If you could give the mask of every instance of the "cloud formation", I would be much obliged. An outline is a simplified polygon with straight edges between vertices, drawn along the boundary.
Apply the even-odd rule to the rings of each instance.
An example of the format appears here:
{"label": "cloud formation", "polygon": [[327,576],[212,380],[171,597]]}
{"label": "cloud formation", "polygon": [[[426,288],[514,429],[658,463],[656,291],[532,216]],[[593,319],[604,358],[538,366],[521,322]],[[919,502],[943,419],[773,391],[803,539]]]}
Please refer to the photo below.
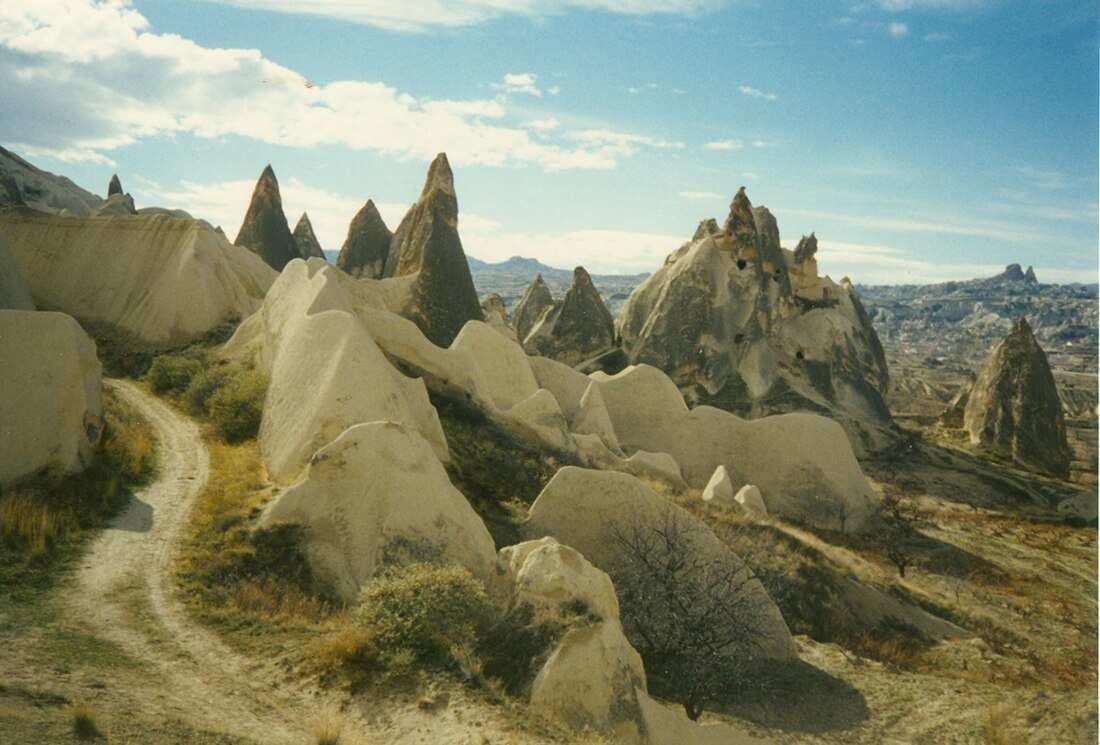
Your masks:
{"label": "cloud formation", "polygon": [[726,140],[709,142],[704,145],[705,148],[720,151],[729,151],[741,149],[745,145],[739,140],[730,139]]}
{"label": "cloud formation", "polygon": [[758,89],[744,85],[742,85],[737,88],[743,95],[754,98],[757,98],[769,101],[774,101],[778,98],[776,94],[762,91]]}
{"label": "cloud formation", "polygon": [[[665,148],[669,144],[633,133],[608,132],[599,140],[544,129],[534,130],[512,117],[503,99],[454,100],[420,98],[381,82],[346,80],[317,86],[294,71],[265,58],[258,50],[206,48],[179,36],[152,32],[148,21],[125,0],[53,0],[49,3],[4,4],[0,17],[0,139],[31,155],[46,154],[68,161],[106,161],[110,151],[150,137],[188,134],[207,139],[238,136],[269,144],[306,148],[333,144],[407,160],[427,161],[444,149],[456,165],[502,166],[529,163],[546,170],[614,168],[618,160],[647,147]],[[533,73],[509,73],[501,84],[510,93],[540,94]]]}

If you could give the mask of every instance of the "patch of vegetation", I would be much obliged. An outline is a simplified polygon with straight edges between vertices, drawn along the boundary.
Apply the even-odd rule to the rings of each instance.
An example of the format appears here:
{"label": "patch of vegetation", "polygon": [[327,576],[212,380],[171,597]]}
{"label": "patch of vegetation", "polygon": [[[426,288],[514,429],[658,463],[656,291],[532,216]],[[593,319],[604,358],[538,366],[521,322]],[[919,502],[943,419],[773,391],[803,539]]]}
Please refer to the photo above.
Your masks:
{"label": "patch of vegetation", "polygon": [[94,711],[90,705],[84,702],[78,702],[71,706],[69,714],[73,733],[78,739],[85,740],[95,739],[100,736],[100,732],[96,724]]}
{"label": "patch of vegetation", "polygon": [[40,474],[0,490],[0,592],[12,599],[30,599],[53,582],[58,567],[78,555],[89,533],[100,528],[128,502],[131,490],[147,482],[153,475],[155,458],[152,435],[145,421],[108,388],[103,395],[104,429],[89,467],[81,474],[64,474],[53,471]]}
{"label": "patch of vegetation", "polygon": [[[133,338],[118,335],[116,331],[81,321],[84,328],[95,341],[98,355],[103,365],[105,374],[112,377],[125,377],[137,379],[146,375],[158,354],[164,354],[143,349]],[[168,353],[178,356],[194,355],[206,349],[222,345],[232,336],[239,324],[239,320],[225,322],[198,339]]]}

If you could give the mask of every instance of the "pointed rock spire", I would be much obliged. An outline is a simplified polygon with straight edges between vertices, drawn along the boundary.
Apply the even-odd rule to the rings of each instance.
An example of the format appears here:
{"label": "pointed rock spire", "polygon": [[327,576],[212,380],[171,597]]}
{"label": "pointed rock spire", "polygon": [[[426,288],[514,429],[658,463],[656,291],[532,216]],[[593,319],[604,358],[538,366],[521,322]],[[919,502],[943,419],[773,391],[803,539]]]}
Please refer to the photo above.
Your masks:
{"label": "pointed rock spire", "polygon": [[576,365],[612,348],[615,341],[614,321],[587,272],[583,267],[575,267],[573,281],[561,304],[544,312],[524,343],[529,350],[555,359],[569,365]]}
{"label": "pointed rock spire", "polygon": [[725,233],[734,238],[738,243],[755,244],[757,237],[757,230],[752,205],[745,192],[745,187],[741,186],[730,205],[730,211],[724,226]]}
{"label": "pointed rock spire", "polygon": [[1037,342],[1026,319],[1021,317],[1008,335],[994,351],[977,377],[966,404],[964,422],[972,443],[990,446],[1010,454],[1015,461],[1028,468],[1066,478],[1069,473],[1070,453],[1064,421],[1064,413],[1046,355]]}
{"label": "pointed rock spire", "polygon": [[337,267],[358,278],[380,279],[383,275],[383,270],[393,237],[372,200],[368,200],[351,221],[347,236],[336,262]]}
{"label": "pointed rock spire", "polygon": [[811,232],[810,236],[803,236],[796,248],[794,252],[794,263],[798,265],[815,256],[818,249],[818,242],[815,233]]}
{"label": "pointed rock spire", "polygon": [[121,196],[124,192],[121,186],[120,180],[117,174],[113,174],[110,180],[107,194],[108,198],[117,194]]}
{"label": "pointed rock spire", "polygon": [[439,153],[430,166],[420,198],[412,207],[403,219],[396,232],[385,263],[384,276],[403,276],[419,271],[424,262],[425,245],[421,236],[413,235],[418,225],[427,224],[426,214],[431,213],[457,232],[458,207],[452,171],[445,153]]}
{"label": "pointed rock spire", "polygon": [[283,211],[278,183],[271,165],[267,165],[257,183],[242,225],[234,243],[250,249],[262,257],[271,266],[279,272],[291,260],[298,257],[298,251]]}
{"label": "pointed rock spire", "polygon": [[304,259],[313,258],[325,258],[324,253],[315,234],[307,213],[303,212],[292,234],[300,258]]}
{"label": "pointed rock spire", "polygon": [[1038,284],[1038,281],[1036,275],[1032,266],[1028,266],[1024,276],[1025,280],[1030,284]]}
{"label": "pointed rock spire", "polygon": [[407,240],[416,242],[421,247],[418,274],[407,315],[414,321],[429,340],[441,347],[448,347],[467,322],[484,318],[457,230],[440,210],[429,209],[414,223]]}
{"label": "pointed rock spire", "polygon": [[543,279],[542,274],[537,273],[513,312],[512,321],[518,337],[521,341],[525,339],[545,309],[554,305],[554,300],[550,290]]}

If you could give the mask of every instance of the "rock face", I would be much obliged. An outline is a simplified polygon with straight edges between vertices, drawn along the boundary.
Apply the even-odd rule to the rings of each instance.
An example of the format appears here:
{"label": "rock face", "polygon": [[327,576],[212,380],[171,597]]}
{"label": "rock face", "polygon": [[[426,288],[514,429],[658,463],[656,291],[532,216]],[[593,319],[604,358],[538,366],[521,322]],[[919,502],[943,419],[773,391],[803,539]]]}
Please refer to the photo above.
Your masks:
{"label": "rock face", "polygon": [[108,198],[115,195],[122,195],[124,192],[121,185],[120,180],[117,174],[114,174],[110,179],[107,192]]}
{"label": "rock face", "polygon": [[452,173],[445,154],[440,154],[432,163],[420,198],[403,220],[396,233],[385,261],[383,277],[400,277],[417,274],[407,305],[400,313],[412,320],[433,343],[445,347],[451,343],[468,320],[482,320],[483,316],[457,229],[458,209]]}
{"label": "rock face", "polygon": [[572,285],[561,303],[544,312],[524,340],[524,346],[529,352],[549,357],[569,365],[576,365],[613,347],[615,339],[614,322],[584,267],[577,267],[574,272]]}
{"label": "rock face", "polygon": [[537,273],[513,311],[513,325],[520,340],[525,340],[543,312],[555,304],[551,293],[541,274]]}
{"label": "rock face", "polygon": [[337,267],[357,278],[381,279],[393,236],[385,224],[373,201],[369,199],[352,220],[349,226],[348,234],[336,261]]}
{"label": "rock face", "polygon": [[259,255],[276,271],[280,271],[291,260],[300,256],[283,211],[279,186],[272,167],[268,164],[263,171],[256,185],[246,214],[234,244],[248,248]]}
{"label": "rock face", "polygon": [[323,250],[318,241],[307,213],[303,212],[292,234],[299,258],[305,259],[312,258],[325,258]]}
{"label": "rock face", "polygon": [[988,445],[1010,454],[1015,461],[1028,468],[1066,478],[1069,473],[1070,452],[1067,440],[1062,407],[1046,355],[1038,344],[1025,318],[1021,317],[1006,338],[994,351],[976,379],[965,408],[964,422],[972,443]]}
{"label": "rock face", "polygon": [[286,521],[306,526],[304,548],[316,577],[340,599],[353,603],[361,586],[382,562],[427,560],[458,563],[482,580],[488,579],[495,562],[494,544],[487,530],[461,493],[454,488],[431,446],[412,428],[391,421],[354,425],[314,455],[303,478],[276,498],[260,517],[260,528]]}
{"label": "rock face", "polygon": [[739,584],[739,592],[744,594],[743,607],[752,614],[751,625],[760,632],[756,652],[769,659],[786,660],[796,657],[794,642],[780,613],[758,580],[749,578],[751,573],[740,558],[731,551],[700,521],[685,510],[665,500],[635,478],[626,474],[564,467],[555,474],[531,507],[529,527],[533,535],[548,535],[580,552],[597,567],[609,573],[613,579],[624,549],[616,537],[616,530],[657,530],[665,526],[669,516],[685,528],[681,533],[689,544],[688,554],[733,575],[744,574],[744,581]]}
{"label": "rock face", "polygon": [[35,310],[34,303],[26,283],[5,239],[0,236],[0,310],[24,310],[31,311]]}
{"label": "rock face", "polygon": [[95,345],[73,318],[62,313],[9,310],[0,310],[0,390],[6,393],[0,396],[0,486],[5,486],[46,468],[56,468],[64,472],[78,472],[88,465],[103,428],[100,394],[102,369],[96,355]]}
{"label": "rock face", "polygon": [[11,206],[25,206],[48,213],[81,216],[90,216],[103,203],[103,199],[79,187],[68,179],[39,169],[10,151],[0,147],[0,207]]}
{"label": "rock face", "polygon": [[766,208],[753,208],[742,188],[734,199],[723,229],[712,220],[701,224],[693,239],[667,258],[666,263],[632,293],[619,320],[619,332],[632,364],[646,363],[667,372],[691,403],[707,403],[750,418],[793,411],[813,411],[838,419],[859,449],[873,450],[892,442],[893,423],[884,401],[889,379],[883,349],[853,287],[845,280],[839,284],[817,274],[816,236],[806,236],[794,252],[781,248],[776,220]]}
{"label": "rock face", "polygon": [[50,215],[26,209],[13,209],[0,213],[0,238],[6,239],[38,309],[68,312],[84,325],[149,349],[171,348],[199,337],[226,322],[247,316],[257,309],[276,274],[250,251],[230,244],[204,222],[160,215],[77,218]]}

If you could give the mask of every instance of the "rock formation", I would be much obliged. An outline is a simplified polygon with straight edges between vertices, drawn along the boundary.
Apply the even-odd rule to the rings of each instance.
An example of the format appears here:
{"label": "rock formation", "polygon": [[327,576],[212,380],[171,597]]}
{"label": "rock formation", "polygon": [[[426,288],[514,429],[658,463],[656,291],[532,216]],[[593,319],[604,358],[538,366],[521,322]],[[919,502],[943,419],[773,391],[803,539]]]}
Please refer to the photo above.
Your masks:
{"label": "rock formation", "polygon": [[939,420],[942,425],[949,428],[960,429],[965,428],[965,410],[977,376],[970,372],[967,379],[951,399],[945,409],[941,414]]}
{"label": "rock formation", "polygon": [[325,259],[323,250],[319,243],[307,213],[303,212],[293,231],[292,235],[298,253],[298,257],[303,259],[314,258]]}
{"label": "rock formation", "polygon": [[373,201],[369,199],[351,221],[346,239],[337,258],[336,266],[351,275],[360,278],[381,279],[393,236],[385,224]]}
{"label": "rock formation", "polygon": [[776,220],[765,207],[753,208],[742,187],[734,199],[723,229],[714,220],[702,222],[693,239],[668,257],[665,264],[631,294],[618,323],[623,345],[632,363],[647,363],[667,372],[692,404],[705,403],[751,418],[793,411],[813,411],[838,419],[861,451],[881,448],[893,440],[893,423],[883,399],[889,382],[883,349],[853,287],[845,280],[839,284],[817,274],[817,237],[805,236],[794,252],[781,248]]}
{"label": "rock formation", "polygon": [[27,285],[5,239],[0,235],[0,310],[35,310],[35,306]]}
{"label": "rock formation", "polygon": [[460,564],[481,580],[488,579],[496,558],[492,537],[463,495],[455,489],[431,447],[414,429],[398,423],[385,421],[354,425],[315,453],[303,478],[277,497],[265,510],[258,523],[261,528],[285,521],[305,526],[304,549],[314,573],[324,586],[345,602],[354,603],[361,586],[382,562],[423,560],[426,555],[439,562]]}
{"label": "rock formation", "polygon": [[55,216],[23,208],[0,212],[0,238],[6,239],[38,309],[60,310],[75,317],[82,325],[148,349],[169,349],[199,337],[228,321],[242,318],[256,310],[276,274],[248,250],[229,244],[204,222],[159,215],[100,218]]}
{"label": "rock formation", "polygon": [[408,302],[401,314],[413,320],[433,343],[444,347],[449,345],[468,320],[482,320],[483,316],[457,229],[458,209],[452,173],[445,154],[440,154],[431,164],[420,199],[412,207],[395,234],[385,261],[383,276],[400,277],[417,274]]}
{"label": "rock formation", "polygon": [[513,325],[520,341],[524,341],[544,311],[555,304],[552,295],[541,274],[537,273],[513,312]]}
{"label": "rock formation", "polygon": [[107,194],[108,198],[115,195],[122,195],[124,192],[121,185],[120,180],[117,174],[113,174],[109,182]]}
{"label": "rock formation", "polygon": [[283,211],[279,186],[272,167],[268,164],[263,171],[255,187],[249,206],[234,244],[248,248],[259,255],[276,271],[280,271],[291,260],[300,256]]}
{"label": "rock formation", "polygon": [[1065,478],[1069,475],[1070,451],[1067,440],[1063,410],[1046,355],[1038,344],[1025,318],[1021,317],[1008,335],[993,352],[975,381],[965,408],[964,422],[972,443],[987,445],[1011,455],[1015,461],[1027,468]]}
{"label": "rock formation", "polygon": [[575,267],[573,283],[561,303],[542,313],[534,326],[524,340],[524,346],[531,353],[547,356],[571,366],[576,365],[613,347],[615,340],[614,322],[586,270],[582,267]]}
{"label": "rock formation", "polygon": [[67,178],[41,170],[12,152],[0,147],[0,207],[11,206],[25,206],[48,213],[81,216],[89,216],[103,203],[103,199],[79,187]]}
{"label": "rock formation", "polygon": [[97,358],[95,345],[73,318],[62,313],[12,310],[0,310],[0,391],[5,392],[0,397],[0,486],[4,486],[48,468],[77,473],[88,465],[103,428],[101,404],[101,365]]}
{"label": "rock formation", "polygon": [[131,195],[123,191],[119,177],[115,173],[109,182],[107,199],[94,211],[93,215],[100,216],[138,214],[134,201]]}

